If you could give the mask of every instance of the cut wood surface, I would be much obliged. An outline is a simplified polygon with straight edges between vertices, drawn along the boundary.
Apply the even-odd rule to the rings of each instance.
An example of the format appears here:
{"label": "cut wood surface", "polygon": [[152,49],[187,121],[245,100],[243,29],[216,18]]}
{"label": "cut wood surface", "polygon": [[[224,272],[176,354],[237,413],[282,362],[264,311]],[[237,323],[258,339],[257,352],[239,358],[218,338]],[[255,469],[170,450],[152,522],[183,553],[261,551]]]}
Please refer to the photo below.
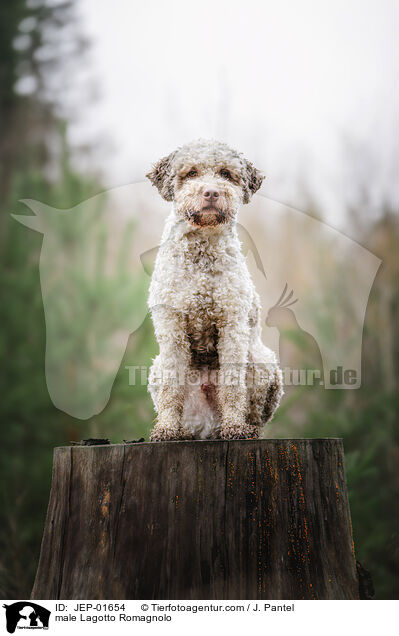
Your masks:
{"label": "cut wood surface", "polygon": [[342,439],[190,441],[120,445],[55,448],[52,485],[39,563],[31,599],[354,599],[359,597],[358,584],[345,477]]}

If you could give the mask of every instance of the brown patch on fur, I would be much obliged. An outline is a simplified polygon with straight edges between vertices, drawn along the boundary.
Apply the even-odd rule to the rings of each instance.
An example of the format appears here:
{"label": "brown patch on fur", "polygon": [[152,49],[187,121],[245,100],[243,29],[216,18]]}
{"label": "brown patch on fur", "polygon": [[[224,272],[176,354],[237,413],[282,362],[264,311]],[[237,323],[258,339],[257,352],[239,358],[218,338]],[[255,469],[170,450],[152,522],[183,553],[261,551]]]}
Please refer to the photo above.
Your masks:
{"label": "brown patch on fur", "polygon": [[190,344],[191,360],[191,364],[194,369],[200,369],[207,366],[210,369],[219,369],[219,363],[217,349],[218,333],[214,324],[206,334],[206,335],[212,344],[211,348],[206,348],[199,342],[195,340],[193,334],[188,335]]}
{"label": "brown patch on fur", "polygon": [[277,379],[269,386],[266,399],[264,406],[262,417],[264,423],[267,423],[271,418],[278,405],[280,399],[281,393],[281,386]]}
{"label": "brown patch on fur", "polygon": [[216,401],[216,388],[214,384],[212,383],[203,383],[201,386],[201,390],[204,394],[208,402],[211,406],[216,406],[217,402]]}

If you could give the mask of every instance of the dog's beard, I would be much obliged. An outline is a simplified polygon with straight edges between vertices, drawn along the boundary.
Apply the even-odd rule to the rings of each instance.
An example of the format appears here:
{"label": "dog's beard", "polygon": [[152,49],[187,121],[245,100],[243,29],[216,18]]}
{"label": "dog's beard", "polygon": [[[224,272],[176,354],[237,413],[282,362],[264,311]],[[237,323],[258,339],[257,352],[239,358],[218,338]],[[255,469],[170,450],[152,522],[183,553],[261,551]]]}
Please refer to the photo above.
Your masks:
{"label": "dog's beard", "polygon": [[232,215],[231,214],[227,214],[224,210],[216,209],[209,210],[205,209],[206,210],[193,211],[195,210],[186,210],[184,214],[186,219],[192,224],[199,227],[214,227],[219,225],[226,224],[230,219]]}

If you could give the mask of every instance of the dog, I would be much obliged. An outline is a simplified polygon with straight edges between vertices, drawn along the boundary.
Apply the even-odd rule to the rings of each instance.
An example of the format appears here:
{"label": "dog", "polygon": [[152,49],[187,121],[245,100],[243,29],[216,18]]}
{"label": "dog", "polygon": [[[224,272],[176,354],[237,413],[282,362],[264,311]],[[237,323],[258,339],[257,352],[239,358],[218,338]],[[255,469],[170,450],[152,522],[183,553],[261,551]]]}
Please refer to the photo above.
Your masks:
{"label": "dog", "polygon": [[236,220],[240,206],[249,202],[252,196],[261,186],[264,176],[240,153],[221,142],[202,139],[182,146],[156,163],[147,176],[164,199],[173,203],[171,212],[166,222],[151,281],[148,302],[160,351],[150,370],[148,386],[158,417],[150,435],[150,441],[197,439],[258,439],[262,427],[272,418],[283,393],[282,374],[273,351],[264,346],[261,340],[261,311],[260,300],[248,271],[237,233]]}

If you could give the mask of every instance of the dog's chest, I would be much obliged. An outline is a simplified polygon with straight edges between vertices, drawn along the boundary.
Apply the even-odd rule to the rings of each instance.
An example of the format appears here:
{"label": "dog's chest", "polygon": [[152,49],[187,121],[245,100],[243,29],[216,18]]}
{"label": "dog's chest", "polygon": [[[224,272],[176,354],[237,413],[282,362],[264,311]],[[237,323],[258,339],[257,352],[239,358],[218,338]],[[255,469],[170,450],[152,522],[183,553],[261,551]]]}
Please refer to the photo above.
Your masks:
{"label": "dog's chest", "polygon": [[223,318],[223,310],[217,301],[217,291],[223,277],[225,251],[217,244],[212,244],[211,240],[191,241],[188,238],[183,267],[184,278],[187,282],[185,302],[185,311],[186,329],[190,343],[193,366],[207,366],[211,368],[216,368],[218,360],[217,356],[218,326]]}
{"label": "dog's chest", "polygon": [[198,366],[206,366],[216,368],[218,362],[217,349],[219,332],[228,322],[232,315],[241,315],[244,320],[251,302],[252,286],[240,248],[240,244],[234,235],[207,237],[193,232],[165,245],[158,260],[150,294],[150,306],[162,303],[174,308],[179,312],[190,343],[193,365]]}
{"label": "dog's chest", "polygon": [[214,281],[212,276],[201,276],[198,271],[192,276],[190,291],[186,299],[184,316],[185,316],[186,331],[189,339],[192,356],[192,362],[194,366],[208,366],[214,369],[217,365],[217,354],[218,328],[223,318],[223,310],[215,304],[214,291]]}

